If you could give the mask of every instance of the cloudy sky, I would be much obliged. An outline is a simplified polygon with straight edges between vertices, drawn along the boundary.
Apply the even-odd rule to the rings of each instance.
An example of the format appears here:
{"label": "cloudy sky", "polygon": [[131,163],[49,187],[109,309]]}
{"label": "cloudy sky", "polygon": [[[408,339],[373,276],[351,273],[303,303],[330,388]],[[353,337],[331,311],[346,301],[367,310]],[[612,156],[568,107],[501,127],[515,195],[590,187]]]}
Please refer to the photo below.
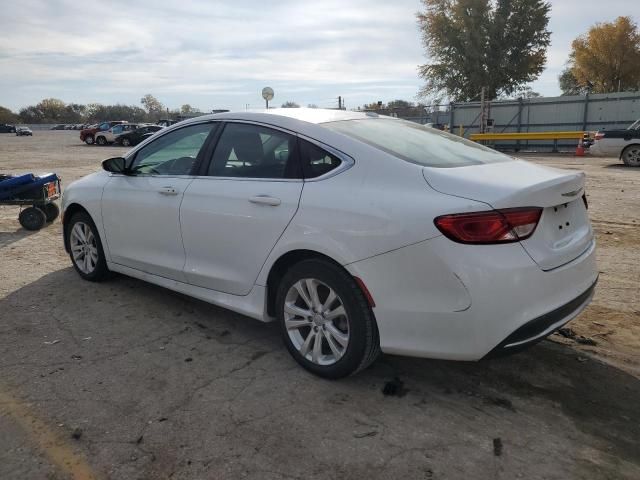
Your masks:
{"label": "cloudy sky", "polygon": [[[246,104],[255,109],[264,105],[259,93],[264,85],[275,89],[274,105],[291,99],[303,105],[313,103],[323,107],[337,106],[337,95],[344,96],[348,108],[379,100],[386,101],[397,98],[413,100],[421,84],[416,67],[425,61],[415,17],[421,5],[420,0],[259,0],[123,0],[79,2],[75,0],[0,0],[0,105],[16,110],[46,97],[57,97],[67,102],[88,103],[92,102],[137,104],[143,94],[151,93],[172,109],[187,103],[207,111],[213,108],[244,109]],[[640,3],[636,0],[552,0],[550,28],[553,32],[546,70],[532,87],[547,97],[559,94],[557,77],[566,61],[571,41],[595,22],[611,20],[620,15],[631,15],[637,23],[640,19]]]}

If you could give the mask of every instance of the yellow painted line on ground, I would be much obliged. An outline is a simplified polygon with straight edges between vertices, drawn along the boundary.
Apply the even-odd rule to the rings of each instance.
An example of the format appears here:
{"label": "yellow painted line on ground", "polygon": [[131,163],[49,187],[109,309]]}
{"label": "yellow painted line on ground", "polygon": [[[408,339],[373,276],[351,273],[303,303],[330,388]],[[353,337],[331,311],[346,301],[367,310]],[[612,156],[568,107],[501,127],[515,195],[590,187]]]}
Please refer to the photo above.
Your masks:
{"label": "yellow painted line on ground", "polygon": [[497,133],[471,134],[469,138],[474,141],[483,140],[544,140],[567,139],[583,139],[585,131],[563,131],[561,132],[540,132],[518,133]]}
{"label": "yellow painted line on ground", "polygon": [[62,436],[51,430],[47,424],[36,416],[28,407],[7,394],[0,391],[0,413],[7,413],[27,433],[29,437],[53,464],[62,472],[74,480],[98,480],[96,476],[82,455],[75,452]]}

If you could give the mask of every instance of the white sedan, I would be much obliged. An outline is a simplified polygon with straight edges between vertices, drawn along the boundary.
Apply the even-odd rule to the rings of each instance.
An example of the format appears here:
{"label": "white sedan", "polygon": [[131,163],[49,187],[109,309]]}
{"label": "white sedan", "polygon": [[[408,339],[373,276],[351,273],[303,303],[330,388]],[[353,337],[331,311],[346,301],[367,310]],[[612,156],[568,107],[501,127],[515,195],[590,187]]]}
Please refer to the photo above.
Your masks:
{"label": "white sedan", "polygon": [[518,350],[540,340],[572,319],[591,301],[597,278],[594,235],[588,218],[583,173],[553,169],[514,159],[453,135],[405,121],[366,113],[312,109],[279,109],[260,112],[226,113],[195,118],[167,128],[120,157],[103,161],[104,170],[81,179],[68,186],[63,197],[64,244],[78,273],[85,280],[99,281],[113,271],[135,277],[265,321],[277,320],[286,346],[297,362],[318,375],[335,379],[365,368],[382,352],[432,358],[472,360]]}
{"label": "white sedan", "polygon": [[606,130],[601,130],[596,133],[593,145],[589,149],[590,155],[605,157],[617,157],[621,159],[625,165],[632,167],[640,167],[640,118],[626,129]]}

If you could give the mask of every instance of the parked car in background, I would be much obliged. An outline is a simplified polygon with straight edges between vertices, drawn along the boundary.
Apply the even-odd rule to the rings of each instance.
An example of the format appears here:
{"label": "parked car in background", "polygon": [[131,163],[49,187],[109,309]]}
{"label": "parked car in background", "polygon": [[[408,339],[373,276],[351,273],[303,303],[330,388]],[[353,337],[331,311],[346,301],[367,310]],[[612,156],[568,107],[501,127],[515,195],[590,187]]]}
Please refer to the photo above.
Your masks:
{"label": "parked car in background", "polygon": [[147,138],[153,135],[157,132],[165,128],[161,126],[157,125],[146,125],[138,128],[132,131],[126,132],[120,135],[115,139],[115,143],[126,147],[130,146],[134,146],[141,142]]}
{"label": "parked car in background", "polygon": [[16,132],[16,128],[14,125],[6,124],[0,124],[0,133],[14,133]]}
{"label": "parked car in background", "polygon": [[166,119],[162,119],[157,122],[157,125],[164,127],[166,127],[176,124],[174,123],[178,123],[178,120]]}
{"label": "parked car in background", "polygon": [[80,140],[84,142],[89,145],[95,144],[95,137],[98,132],[103,132],[108,130],[115,125],[127,123],[126,121],[106,121],[99,124],[91,125],[87,128],[80,130]]}
{"label": "parked car in background", "polygon": [[98,132],[95,135],[95,143],[102,146],[113,143],[115,142],[118,136],[124,133],[132,131],[139,127],[139,125],[131,123],[125,123],[119,124],[113,126],[107,130]]}
{"label": "parked car in background", "polygon": [[60,124],[52,126],[50,130],[65,130],[65,127],[67,127],[63,124]]}
{"label": "parked car in background", "polygon": [[16,128],[16,136],[31,136],[34,134],[33,133],[31,129],[25,126],[21,126]]}
{"label": "parked car in background", "polygon": [[625,129],[605,130],[598,131],[593,139],[593,143],[589,148],[589,154],[596,156],[612,156],[621,159],[625,165],[633,167],[640,167],[640,119]]}
{"label": "parked car in background", "polygon": [[164,129],[123,156],[104,160],[102,170],[67,186],[63,199],[64,245],[77,272],[84,280],[99,281],[115,271],[163,286],[263,321],[277,320],[284,343],[296,362],[318,375],[337,379],[367,367],[380,352],[455,360],[474,360],[516,351],[541,340],[577,316],[590,303],[598,276],[594,236],[587,209],[584,172],[559,170],[513,158],[457,136],[410,122],[367,113],[314,109],[275,109],[262,112],[239,112],[197,117]]}

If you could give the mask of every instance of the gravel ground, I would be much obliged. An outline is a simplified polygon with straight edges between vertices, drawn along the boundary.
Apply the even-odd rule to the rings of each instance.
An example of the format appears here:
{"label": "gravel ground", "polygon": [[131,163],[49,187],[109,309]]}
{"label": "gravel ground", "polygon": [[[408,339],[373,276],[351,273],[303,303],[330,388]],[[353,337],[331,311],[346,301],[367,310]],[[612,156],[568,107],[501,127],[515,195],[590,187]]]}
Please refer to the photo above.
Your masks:
{"label": "gravel ground", "polygon": [[[335,383],[315,378],[298,367],[283,348],[275,325],[262,323],[121,275],[100,285],[80,281],[63,249],[59,221],[36,233],[22,231],[17,221],[18,208],[0,206],[0,479],[13,479],[323,479],[400,478],[409,479],[497,478],[502,479],[640,479],[640,169],[625,168],[615,159],[556,157],[527,157],[530,161],[587,172],[591,219],[597,234],[600,281],[593,304],[570,325],[578,337],[555,336],[518,355],[477,363],[460,363],[385,356],[361,374]],[[57,172],[66,184],[99,168],[99,161],[125,152],[121,147],[88,147],[79,142],[78,132],[35,132],[33,137],[0,136],[0,172]],[[580,335],[595,341],[596,345],[578,344]]]}

